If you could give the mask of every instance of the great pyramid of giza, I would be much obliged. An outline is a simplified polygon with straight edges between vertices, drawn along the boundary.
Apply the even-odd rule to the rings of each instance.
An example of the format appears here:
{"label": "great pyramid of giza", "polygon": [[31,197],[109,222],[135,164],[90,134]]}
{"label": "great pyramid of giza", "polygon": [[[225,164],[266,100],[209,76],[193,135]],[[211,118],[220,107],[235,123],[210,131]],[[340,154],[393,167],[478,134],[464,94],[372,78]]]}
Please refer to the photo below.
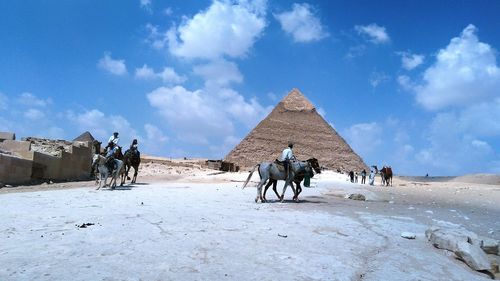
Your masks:
{"label": "great pyramid of giza", "polygon": [[93,142],[95,139],[90,132],[87,131],[83,133],[79,136],[72,141],[88,141]]}
{"label": "great pyramid of giza", "polygon": [[302,161],[313,157],[318,159],[321,166],[331,170],[341,169],[343,171],[349,170],[360,171],[368,168],[361,158],[357,155],[345,141],[317,112],[312,103],[297,89],[293,89],[287,96],[283,98],[267,117],[260,122],[225,158],[225,161],[232,162],[244,169],[251,167],[263,161],[271,161],[277,159],[290,140],[295,144],[293,150],[296,157]]}

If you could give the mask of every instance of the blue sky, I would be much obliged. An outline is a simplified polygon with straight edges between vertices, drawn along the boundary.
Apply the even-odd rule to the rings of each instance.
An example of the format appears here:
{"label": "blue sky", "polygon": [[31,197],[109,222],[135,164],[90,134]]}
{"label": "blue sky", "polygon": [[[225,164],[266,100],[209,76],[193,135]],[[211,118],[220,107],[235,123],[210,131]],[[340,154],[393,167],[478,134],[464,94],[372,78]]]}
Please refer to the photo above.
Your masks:
{"label": "blue sky", "polygon": [[299,88],[316,106],[318,110],[362,157],[367,164],[392,165],[397,174],[456,175],[470,173],[500,173],[500,67],[497,61],[500,44],[500,1],[263,1],[174,1],[138,0],[134,1],[0,1],[0,131],[15,131],[18,137],[31,136],[72,139],[88,129],[100,140],[106,140],[113,131],[120,131],[123,146],[138,138],[142,152],[163,156],[221,158],[235,145],[293,88]]}

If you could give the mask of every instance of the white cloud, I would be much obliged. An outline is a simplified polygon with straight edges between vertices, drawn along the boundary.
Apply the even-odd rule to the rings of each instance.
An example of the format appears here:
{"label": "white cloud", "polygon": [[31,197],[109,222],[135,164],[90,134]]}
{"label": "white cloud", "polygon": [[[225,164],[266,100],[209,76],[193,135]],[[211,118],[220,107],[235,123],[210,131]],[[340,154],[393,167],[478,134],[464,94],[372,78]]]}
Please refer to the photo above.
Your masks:
{"label": "white cloud", "polygon": [[212,93],[205,89],[203,90],[190,91],[180,86],[176,86],[171,88],[163,87],[158,88],[147,95],[150,105],[156,109],[172,129],[177,133],[177,137],[183,141],[200,144],[208,144],[210,139],[220,139],[234,134],[235,126],[240,123],[250,127],[254,125],[263,118],[269,109],[262,107],[254,98],[247,102],[241,95],[230,89],[212,89]]}
{"label": "white cloud", "polygon": [[153,69],[144,64],[141,68],[136,68],[135,73],[135,77],[138,79],[150,80],[157,79],[161,79],[165,83],[181,84],[187,80],[187,78],[176,73],[174,69],[170,67],[164,67],[163,71],[155,73]]}
{"label": "white cloud", "polygon": [[165,153],[166,151],[165,147],[169,140],[169,138],[163,134],[163,132],[157,127],[148,123],[144,125],[144,129],[146,133],[145,139],[139,144],[144,147],[144,151],[145,151],[154,155],[160,155]]}
{"label": "white cloud", "polygon": [[152,1],[150,0],[140,0],[140,7],[149,12],[152,12],[152,9],[151,4],[152,6]]}
{"label": "white cloud", "polygon": [[209,148],[212,153],[212,155],[226,155],[241,141],[241,139],[234,136],[226,136],[224,139],[223,143],[220,145],[213,145],[209,146]]}
{"label": "white cloud", "polygon": [[386,74],[383,72],[372,72],[369,81],[372,87],[375,88],[381,84],[382,83],[389,81],[390,77]]}
{"label": "white cloud", "polygon": [[316,41],[320,40],[328,36],[328,33],[326,32],[321,24],[320,20],[315,14],[312,8],[309,4],[305,3],[302,4],[294,3],[291,11],[288,11],[278,14],[273,15],[280,23],[283,30],[287,33],[292,35],[295,42],[303,42],[301,43]]}
{"label": "white cloud", "polygon": [[477,34],[477,28],[473,25],[468,25],[462,32],[460,36],[453,38],[447,47],[440,50],[437,56],[436,62],[424,72],[422,83],[415,88],[417,102],[421,104],[424,108],[431,110],[437,110],[452,106],[467,106],[471,104],[489,100],[493,97],[500,97],[500,70],[496,63],[495,50],[489,45],[478,40]]}
{"label": "white cloud", "polygon": [[409,91],[413,90],[415,86],[415,85],[411,80],[409,76],[405,75],[399,75],[397,78],[398,83],[404,90]]}
{"label": "white cloud", "polygon": [[350,146],[358,153],[366,157],[374,152],[382,142],[382,133],[383,129],[381,125],[380,125],[375,122],[369,123],[361,123],[353,125],[345,131],[343,135],[345,136]]}
{"label": "white cloud", "polygon": [[411,70],[417,67],[423,63],[424,61],[425,56],[420,54],[412,54],[408,52],[400,52],[398,53],[401,57],[401,59],[402,67],[407,70]]}
{"label": "white cloud", "polygon": [[381,44],[390,42],[390,38],[386,31],[386,28],[382,26],[377,25],[376,23],[374,23],[367,25],[363,26],[361,25],[357,25],[355,26],[355,30],[360,34],[368,37],[371,42],[375,44]]}
{"label": "white cloud", "polygon": [[167,36],[170,52],[176,56],[188,58],[193,58],[214,59],[226,56],[235,58],[245,56],[256,40],[261,34],[266,26],[265,17],[266,1],[240,1],[236,4],[231,1],[219,1],[215,0],[207,10],[200,12],[192,17],[187,19],[177,28],[174,26],[167,32]]}
{"label": "white cloud", "polygon": [[75,128],[81,132],[87,131],[91,132],[93,136],[101,142],[106,143],[108,139],[115,131],[119,132],[120,142],[120,146],[127,148],[128,146],[134,138],[140,138],[137,132],[125,118],[120,115],[108,115],[96,109],[88,110],[82,113],[76,113],[69,111],[66,115],[69,121],[77,127]]}
{"label": "white cloud", "polygon": [[460,119],[455,113],[439,113],[433,120],[427,131],[427,135],[428,145],[416,153],[416,160],[422,165],[433,171],[428,173],[437,174],[452,175],[469,173],[488,172],[493,162],[497,160],[495,156],[495,152],[489,143],[477,136],[471,135],[461,123],[456,121]]}
{"label": "white cloud", "polygon": [[476,136],[485,137],[493,137],[500,136],[500,98],[490,101],[486,101],[482,103],[478,104],[474,104],[468,107],[461,111],[457,121],[463,129],[465,131]]}
{"label": "white cloud", "polygon": [[45,117],[45,114],[41,111],[37,109],[33,108],[29,108],[24,114],[25,118],[27,118],[31,120],[36,121],[37,120]]}
{"label": "white cloud", "polygon": [[168,8],[165,8],[163,12],[165,14],[163,15],[169,16],[173,14],[173,11],[171,7],[166,7]]}
{"label": "white cloud", "polygon": [[193,70],[194,74],[201,76],[205,81],[206,85],[209,87],[215,85],[220,86],[224,86],[228,85],[233,82],[237,83],[241,83],[243,81],[243,77],[235,63],[226,61],[227,60],[220,60],[214,61],[204,65],[199,65],[194,67]]}
{"label": "white cloud", "polygon": [[163,33],[159,31],[159,30],[158,26],[155,26],[149,23],[145,25],[148,35],[145,41],[151,45],[154,49],[162,49],[166,46],[168,39],[168,32]]}
{"label": "white cloud", "polygon": [[111,53],[107,52],[106,52],[102,58],[98,61],[98,67],[111,73],[115,75],[123,75],[127,73],[126,65],[124,60],[116,60],[111,58]]}
{"label": "white cloud", "polygon": [[20,104],[31,107],[45,107],[51,104],[52,104],[52,100],[49,98],[45,99],[41,99],[37,97],[33,94],[28,92],[24,92],[19,96],[17,100]]}

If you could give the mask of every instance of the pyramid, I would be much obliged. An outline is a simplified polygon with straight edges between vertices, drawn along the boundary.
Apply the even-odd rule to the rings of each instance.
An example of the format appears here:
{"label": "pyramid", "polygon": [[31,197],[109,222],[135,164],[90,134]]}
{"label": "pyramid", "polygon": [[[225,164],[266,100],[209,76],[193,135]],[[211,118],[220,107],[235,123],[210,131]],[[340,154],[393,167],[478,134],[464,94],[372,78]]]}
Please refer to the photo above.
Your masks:
{"label": "pyramid", "polygon": [[331,170],[341,169],[343,171],[361,171],[366,168],[369,172],[368,167],[337,132],[318,114],[313,104],[297,89],[293,89],[287,96],[283,98],[267,117],[263,120],[225,157],[225,161],[232,162],[244,169],[249,168],[263,161],[272,161],[280,157],[282,151],[291,140],[294,144],[293,150],[297,159],[304,160],[314,157],[318,159],[320,165]]}
{"label": "pyramid", "polygon": [[92,142],[96,139],[91,135],[91,133],[87,131],[83,133],[79,136],[72,141],[85,141]]}

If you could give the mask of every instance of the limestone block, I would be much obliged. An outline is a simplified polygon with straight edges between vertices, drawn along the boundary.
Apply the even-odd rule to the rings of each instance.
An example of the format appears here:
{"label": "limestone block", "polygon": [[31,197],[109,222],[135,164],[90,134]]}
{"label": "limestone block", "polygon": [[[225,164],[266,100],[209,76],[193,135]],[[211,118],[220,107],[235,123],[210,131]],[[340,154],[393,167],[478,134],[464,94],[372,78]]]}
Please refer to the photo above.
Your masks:
{"label": "limestone block", "polygon": [[481,247],[485,253],[498,255],[499,247],[499,242],[500,241],[489,238],[481,237]]}
{"label": "limestone block", "polygon": [[0,142],[4,141],[5,140],[15,140],[15,133],[9,132],[0,132]]}
{"label": "limestone block", "polygon": [[0,178],[3,184],[19,184],[28,182],[31,180],[32,168],[32,161],[20,158],[12,155],[0,154]]}
{"label": "limestone block", "polygon": [[0,142],[0,149],[7,151],[13,152],[17,152],[28,151],[31,149],[31,143],[27,141],[3,140],[5,141]]}
{"label": "limestone block", "polygon": [[466,263],[470,267],[475,270],[491,270],[491,263],[488,257],[480,247],[476,245],[473,245],[467,242],[459,241],[457,244],[457,249],[454,251],[456,255]]}
{"label": "limestone block", "polygon": [[457,236],[442,230],[438,229],[437,230],[430,232],[430,233],[428,237],[429,241],[437,248],[444,249],[451,251],[456,251],[458,242],[467,242],[467,237],[465,236]]}
{"label": "limestone block", "polygon": [[441,249],[445,249],[451,251],[457,250],[457,243],[462,241],[470,243],[475,245],[479,247],[481,245],[481,241],[478,236],[474,233],[464,229],[458,228],[450,228],[448,229],[444,228],[430,227],[426,232],[426,236],[431,243],[436,247]]}

